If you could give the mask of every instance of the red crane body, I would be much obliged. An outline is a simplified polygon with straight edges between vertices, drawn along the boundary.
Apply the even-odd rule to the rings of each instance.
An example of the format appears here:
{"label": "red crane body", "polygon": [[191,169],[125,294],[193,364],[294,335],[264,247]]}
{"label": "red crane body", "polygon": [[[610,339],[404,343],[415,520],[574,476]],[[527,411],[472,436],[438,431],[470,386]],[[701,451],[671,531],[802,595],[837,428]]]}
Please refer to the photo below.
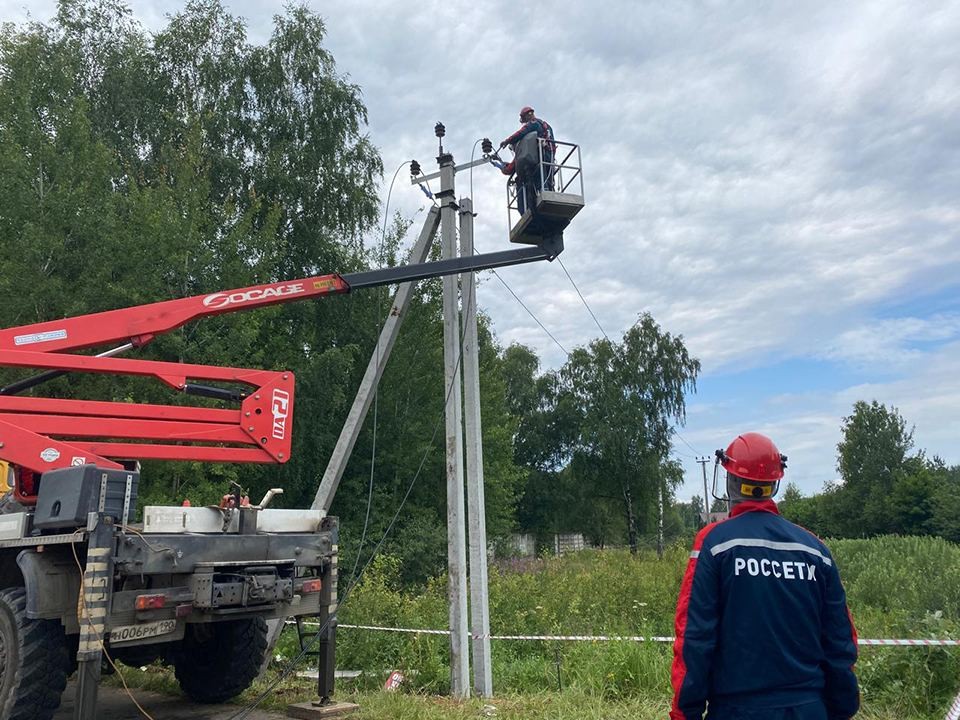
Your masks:
{"label": "red crane body", "polygon": [[198,318],[349,291],[350,287],[340,275],[332,274],[292,281],[277,282],[0,330],[0,366],[155,377],[175,390],[185,391],[189,379],[247,385],[238,410],[101,401],[42,398],[0,394],[0,457],[18,468],[14,490],[17,501],[28,505],[36,502],[35,475],[51,470],[89,462],[107,468],[121,468],[116,459],[157,459],[226,462],[280,463],[289,460],[294,399],[294,375],[288,371],[258,370],[76,354],[68,352],[121,341],[135,347],[146,345],[157,335],[168,332]]}
{"label": "red crane body", "polygon": [[[90,463],[106,468],[121,468],[120,460],[156,459],[221,462],[286,463],[290,457],[294,395],[294,373],[112,357],[116,352],[145,345],[156,336],[175,329],[195,319],[271,305],[349,292],[352,288],[376,286],[554,258],[562,249],[562,238],[546,239],[540,246],[350,274],[330,274],[218,292],[0,330],[0,366],[45,369],[41,375],[0,388],[0,459],[15,467],[14,497],[24,505],[36,504],[37,476],[51,470]],[[18,396],[19,391],[72,371],[153,377],[175,390],[237,401],[240,408],[231,409]],[[197,380],[248,386],[244,393],[190,383]],[[119,342],[124,345],[97,356],[70,352]]]}

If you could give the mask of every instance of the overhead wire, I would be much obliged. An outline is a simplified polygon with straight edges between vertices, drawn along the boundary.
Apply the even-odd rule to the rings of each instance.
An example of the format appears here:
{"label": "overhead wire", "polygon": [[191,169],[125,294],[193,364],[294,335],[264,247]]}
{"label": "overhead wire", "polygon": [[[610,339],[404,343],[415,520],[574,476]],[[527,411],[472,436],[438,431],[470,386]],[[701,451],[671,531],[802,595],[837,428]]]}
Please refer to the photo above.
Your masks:
{"label": "overhead wire", "polygon": [[[580,298],[584,306],[608,342],[612,342],[574,280],[559,257],[557,259],[564,272]],[[699,455],[696,449],[687,441],[679,431],[674,428],[673,432],[694,454],[694,459]],[[640,318],[632,324],[631,329],[640,322]],[[677,452],[676,447],[673,452]],[[685,455],[685,453],[679,453],[678,454]]]}
{"label": "overhead wire", "polygon": [[[569,352],[555,336],[540,320],[501,276],[496,270],[491,268],[489,271],[497,279],[544,332],[557,346],[561,351],[565,357],[569,357]],[[475,248],[477,247],[475,242]]]}
{"label": "overhead wire", "polygon": [[[364,523],[354,565],[351,571],[351,578],[355,575],[369,526],[374,492],[378,426],[379,384],[373,388],[373,408],[371,454],[367,500]],[[393,187],[401,170],[412,161],[406,160],[399,164],[391,180],[385,205],[380,242],[376,258],[379,269],[383,267],[383,255],[385,243],[386,228],[389,216],[389,210]],[[377,312],[375,322],[377,339],[375,348],[376,362],[379,367],[381,353],[381,338],[383,325],[380,319],[382,315],[382,296],[378,293]]]}
{"label": "overhead wire", "polygon": [[[521,306],[560,349],[568,357],[570,353],[566,349],[526,305],[500,275],[494,269],[489,270],[504,286]],[[560,257],[556,258],[569,281],[586,309],[606,340],[612,344],[609,336],[599,321],[596,315],[570,273],[565,266]],[[473,155],[477,146],[482,140],[477,140],[474,144],[471,156],[470,181],[470,190],[471,204],[473,199],[472,170]],[[697,457],[697,450],[674,428],[674,433]],[[638,320],[632,327],[637,324]]]}
{"label": "overhead wire", "polygon": [[[561,258],[557,257],[556,259],[589,314],[607,341],[613,346],[613,342],[599,321],[596,315],[575,281],[570,273],[565,266]],[[678,430],[673,429],[673,433],[694,453],[694,458],[698,455],[696,449],[680,434]],[[631,327],[630,330],[641,321],[638,319]],[[677,452],[675,447],[673,452]],[[686,453],[678,453],[684,455]]]}
{"label": "overhead wire", "polygon": [[497,278],[514,298],[564,354],[564,356],[569,357],[569,352],[526,305],[500,275],[496,271],[491,269],[492,274]]}
{"label": "overhead wire", "polygon": [[[380,408],[380,389],[379,383],[373,389],[373,426],[371,431],[370,466],[370,478],[367,488],[367,507],[363,522],[363,530],[360,534],[360,543],[357,547],[357,554],[350,572],[351,577],[356,573],[364,543],[367,538],[367,530],[370,526],[370,512],[373,506],[373,495],[374,475],[377,464],[377,424]],[[383,268],[383,247],[386,242],[387,234],[387,219],[390,215],[390,198],[393,194],[393,185],[397,180],[397,176],[410,161],[406,160],[397,166],[387,192],[387,201],[383,209],[383,224],[380,231],[380,245],[377,249],[376,263],[379,268]],[[384,330],[380,318],[382,307],[380,293],[377,293],[377,313],[374,320],[376,330],[374,351],[378,367],[380,363],[380,333]]]}
{"label": "overhead wire", "polygon": [[[526,305],[500,275],[494,269],[489,270],[504,286],[523,308],[560,349],[567,358],[571,354],[566,349]],[[587,311],[607,341],[613,344],[605,330],[569,272],[558,256],[557,260]],[[470,182],[470,191],[471,205],[473,200],[472,168],[473,153],[481,140],[476,140],[471,155]],[[692,446],[680,435],[678,431],[674,430],[678,437],[693,450]]]}
{"label": "overhead wire", "polygon": [[612,343],[609,337],[597,318],[589,304],[563,263],[561,258],[557,257],[556,259],[560,265],[583,304],[607,341]]}

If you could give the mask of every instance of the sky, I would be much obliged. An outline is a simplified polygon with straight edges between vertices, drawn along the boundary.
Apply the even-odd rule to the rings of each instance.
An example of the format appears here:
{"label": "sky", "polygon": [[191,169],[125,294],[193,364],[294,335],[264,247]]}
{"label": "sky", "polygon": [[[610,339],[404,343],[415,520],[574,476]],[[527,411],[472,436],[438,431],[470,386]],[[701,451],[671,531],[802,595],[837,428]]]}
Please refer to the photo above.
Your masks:
{"label": "sky", "polygon": [[[522,3],[494,0],[349,1],[307,3],[327,21],[327,43],[341,73],[361,87],[369,113],[369,135],[385,159],[381,201],[400,163],[416,157],[427,173],[435,169],[437,120],[446,125],[444,145],[458,163],[469,162],[479,137],[501,140],[518,128],[518,109],[529,104],[552,125],[558,139],[580,144],[586,206],[566,230],[562,261],[502,269],[500,275],[556,340],[551,339],[500,282],[486,274],[478,292],[478,304],[491,318],[500,342],[534,347],[546,369],[562,366],[566,351],[606,334],[616,341],[645,311],[684,342],[703,368],[674,447],[688,478],[677,497],[704,493],[697,457],[727,445],[739,432],[768,433],[790,459],[786,478],[810,494],[836,478],[836,451],[843,421],[858,399],[895,406],[914,429],[916,446],[955,465],[960,459],[960,3],[862,0],[791,3],[648,1]],[[508,230],[504,178],[489,165],[472,171],[477,247],[482,251],[507,248]],[[231,13],[247,18],[250,42],[265,43],[283,3],[274,0],[224,0]],[[391,193],[391,206],[420,224],[426,202],[403,168]],[[0,21],[47,20],[56,9],[52,0],[0,0]],[[130,0],[129,7],[147,29],[158,30],[184,3],[170,0]],[[470,173],[457,174],[458,195],[471,194]],[[596,317],[594,321],[565,272],[565,267]]]}

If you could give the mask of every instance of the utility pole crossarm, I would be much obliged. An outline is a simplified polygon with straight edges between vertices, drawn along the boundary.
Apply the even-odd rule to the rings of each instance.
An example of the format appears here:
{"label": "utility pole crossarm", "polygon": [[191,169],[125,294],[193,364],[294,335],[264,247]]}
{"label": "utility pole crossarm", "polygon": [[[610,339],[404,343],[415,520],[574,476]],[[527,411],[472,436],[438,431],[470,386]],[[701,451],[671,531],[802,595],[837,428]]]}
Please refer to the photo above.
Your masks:
{"label": "utility pole crossarm", "polygon": [[[486,156],[479,159],[474,160],[470,162],[454,166],[454,171],[458,172],[482,165],[491,163],[491,158]],[[439,178],[442,174],[438,171],[429,175],[421,175],[411,178],[411,185],[415,185]]]}

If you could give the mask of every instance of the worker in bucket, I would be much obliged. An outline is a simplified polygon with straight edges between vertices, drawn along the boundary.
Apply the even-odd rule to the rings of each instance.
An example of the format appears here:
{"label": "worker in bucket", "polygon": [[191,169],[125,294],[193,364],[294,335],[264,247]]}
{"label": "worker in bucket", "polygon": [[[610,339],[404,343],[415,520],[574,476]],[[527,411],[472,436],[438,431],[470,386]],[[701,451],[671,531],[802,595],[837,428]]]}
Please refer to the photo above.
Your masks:
{"label": "worker in bucket", "polygon": [[859,710],[858,686],[853,667],[857,657],[857,638],[836,565],[827,547],[812,533],[782,518],[773,499],[787,463],[771,440],[758,432],[738,435],[725,451],[717,450],[717,467],[726,470],[726,490],[731,509],[729,519],[705,526],[696,536],[677,602],[672,680],[674,695],[670,716],[672,720],[701,720],[706,708],[710,720],[752,718],[768,720],[847,720]]}
{"label": "worker in bucket", "polygon": [[546,121],[536,117],[534,109],[526,105],[520,112],[521,128],[500,143],[500,149],[510,146],[514,152],[514,160],[503,167],[502,172],[507,175],[516,174],[518,209],[522,216],[527,206],[533,206],[534,195],[544,188],[551,190],[553,186],[553,164],[556,147],[552,128]]}

